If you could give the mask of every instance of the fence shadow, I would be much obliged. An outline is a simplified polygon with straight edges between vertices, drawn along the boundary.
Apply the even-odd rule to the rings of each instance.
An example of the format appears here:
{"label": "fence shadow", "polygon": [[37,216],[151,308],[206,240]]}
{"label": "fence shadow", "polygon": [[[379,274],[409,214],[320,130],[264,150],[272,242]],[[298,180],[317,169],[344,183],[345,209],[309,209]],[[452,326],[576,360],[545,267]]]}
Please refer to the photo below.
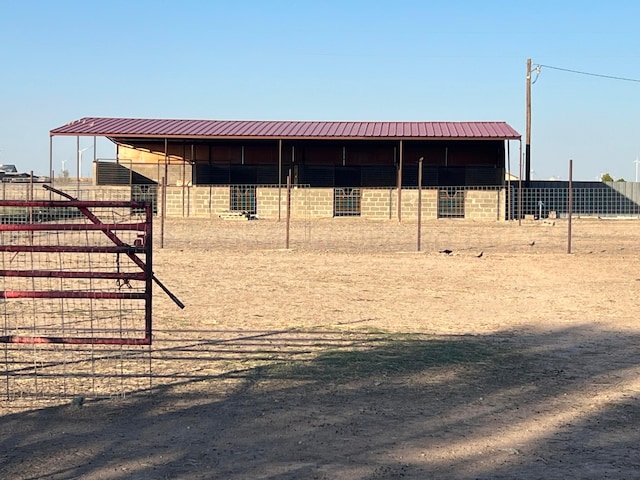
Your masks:
{"label": "fence shadow", "polygon": [[637,402],[640,380],[637,361],[640,345],[638,336],[580,326],[561,330],[524,333],[509,331],[483,336],[392,335],[376,331],[303,330],[248,332],[224,332],[182,331],[179,338],[159,344],[153,363],[174,365],[155,381],[152,389],[124,399],[92,401],[5,415],[0,426],[0,470],[3,478],[140,478],[315,479],[446,478],[633,478],[639,466],[638,445],[640,434],[634,426],[640,412]]}

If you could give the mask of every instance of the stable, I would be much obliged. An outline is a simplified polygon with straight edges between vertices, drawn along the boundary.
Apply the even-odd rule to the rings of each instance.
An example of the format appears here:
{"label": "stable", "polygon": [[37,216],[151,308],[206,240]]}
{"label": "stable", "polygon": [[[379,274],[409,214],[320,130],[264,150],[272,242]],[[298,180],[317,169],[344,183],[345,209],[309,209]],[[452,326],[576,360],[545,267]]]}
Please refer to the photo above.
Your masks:
{"label": "stable", "polygon": [[[520,141],[521,135],[505,122],[361,122],[241,121],[113,118],[86,117],[50,131],[52,149],[54,136],[72,136],[81,137],[106,137],[116,145],[115,160],[94,160],[94,184],[101,186],[124,184],[162,187],[157,199],[167,216],[212,216],[228,210],[246,211],[260,218],[280,218],[288,200],[292,214],[313,217],[360,216],[367,218],[391,218],[414,217],[417,212],[418,189],[422,192],[422,216],[436,218],[448,217],[500,220],[506,217],[505,175],[510,161],[509,141]],[[294,186],[292,196],[285,196],[287,184]]]}

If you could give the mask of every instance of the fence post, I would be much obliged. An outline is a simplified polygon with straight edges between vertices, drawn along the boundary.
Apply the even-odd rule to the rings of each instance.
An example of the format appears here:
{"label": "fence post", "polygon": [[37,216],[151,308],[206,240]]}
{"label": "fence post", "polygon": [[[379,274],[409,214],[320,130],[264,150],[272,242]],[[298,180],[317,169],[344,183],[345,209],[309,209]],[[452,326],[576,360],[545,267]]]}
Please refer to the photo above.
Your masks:
{"label": "fence post", "polygon": [[287,178],[287,194],[286,217],[286,229],[285,248],[289,250],[290,230],[290,226],[291,194],[291,168],[289,171]]}
{"label": "fence post", "polygon": [[571,255],[572,230],[572,204],[573,200],[572,195],[572,179],[573,161],[569,159],[569,179],[568,190],[569,188],[568,195],[568,244],[567,253]]}
{"label": "fence post", "polygon": [[422,183],[423,167],[423,163],[424,157],[420,157],[418,160],[418,215],[417,224],[418,222],[417,231],[417,251],[420,252],[421,250],[421,230],[422,208]]}
{"label": "fence post", "polygon": [[161,226],[160,245],[160,249],[164,248],[164,231],[166,212],[166,202],[167,198],[166,191],[166,178],[163,176],[161,179]]}

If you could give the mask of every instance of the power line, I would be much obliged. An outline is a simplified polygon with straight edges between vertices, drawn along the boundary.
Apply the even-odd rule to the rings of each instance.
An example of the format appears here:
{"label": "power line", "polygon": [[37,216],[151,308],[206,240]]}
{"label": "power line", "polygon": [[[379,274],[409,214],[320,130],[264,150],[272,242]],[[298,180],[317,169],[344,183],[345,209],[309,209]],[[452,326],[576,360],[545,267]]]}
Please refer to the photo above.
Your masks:
{"label": "power line", "polygon": [[616,76],[606,75],[587,72],[558,67],[547,65],[539,64],[538,67],[542,67],[571,73],[602,78],[639,83],[640,83],[640,79],[629,78]]}

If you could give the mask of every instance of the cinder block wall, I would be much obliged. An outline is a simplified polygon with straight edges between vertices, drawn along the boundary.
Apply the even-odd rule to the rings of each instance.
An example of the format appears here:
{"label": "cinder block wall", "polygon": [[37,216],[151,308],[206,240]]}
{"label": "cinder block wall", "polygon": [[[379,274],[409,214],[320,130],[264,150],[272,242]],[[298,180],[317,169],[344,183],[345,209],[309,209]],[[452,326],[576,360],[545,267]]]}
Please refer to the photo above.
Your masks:
{"label": "cinder block wall", "polygon": [[192,187],[186,188],[192,192],[190,198],[192,207],[190,211],[191,216],[200,217],[207,217],[214,216],[229,209],[230,199],[230,191],[229,187],[221,186],[203,186],[199,187]]}
{"label": "cinder block wall", "polygon": [[[203,186],[199,187],[179,186],[167,186],[166,193],[166,208],[165,213],[167,217],[197,217],[201,218],[206,217],[215,216],[229,209],[230,195],[229,187],[225,186]],[[162,212],[163,193],[161,187],[158,191],[158,198],[157,202],[158,213]]]}
{"label": "cinder block wall", "polygon": [[[398,191],[396,188],[383,189],[368,189],[364,188],[362,192],[361,215],[364,218],[377,219],[397,219]],[[416,219],[418,212],[418,201],[419,193],[417,189],[406,189],[402,191],[401,200],[402,204],[401,215],[402,219]],[[429,189],[422,189],[422,219],[433,219],[437,218],[437,190]]]}
{"label": "cinder block wall", "polygon": [[[166,186],[166,216],[171,217],[205,217],[216,216],[230,208],[230,190],[228,186]],[[293,219],[333,218],[333,188],[291,188],[291,214]],[[498,190],[466,190],[465,195],[465,218],[473,220],[494,221],[501,221],[506,219],[506,189]],[[397,219],[397,188],[366,189],[362,190],[361,207],[361,217],[371,219]],[[129,186],[101,186],[81,185],[79,192],[76,184],[54,184],[55,187],[83,200],[131,200],[131,190]],[[281,218],[286,217],[287,188],[280,189],[280,201],[277,187],[257,187],[256,192],[257,211],[259,218],[270,219],[278,219],[279,201]],[[4,199],[27,200],[32,199],[39,200],[58,199],[62,198],[42,188],[42,184],[20,184],[0,183],[0,198]],[[404,189],[401,196],[403,221],[417,219],[418,189]],[[422,189],[422,216],[424,220],[437,219],[437,189]],[[158,188],[157,209],[159,215],[162,211],[163,194],[162,188]]]}
{"label": "cinder block wall", "polygon": [[272,219],[278,219],[280,214],[280,218],[284,218],[286,214],[287,192],[285,187],[278,188],[276,187],[258,187],[256,193],[257,214],[259,218]]}
{"label": "cinder block wall", "polygon": [[389,188],[367,189],[362,189],[361,208],[361,217],[373,219],[390,219],[397,217],[397,189],[393,188]]}
{"label": "cinder block wall", "polygon": [[[333,190],[325,188],[313,188],[291,187],[291,218],[295,219],[318,218],[329,218],[333,217]],[[257,214],[259,218],[270,219],[286,218],[287,202],[287,188],[283,186],[280,190],[276,187],[258,187],[256,193]]]}
{"label": "cinder block wall", "polygon": [[296,196],[296,204],[292,214],[297,218],[332,218],[334,213],[334,192],[332,188],[305,188],[303,189],[298,189],[298,196]]}
{"label": "cinder block wall", "polygon": [[[401,195],[402,207],[402,219],[417,219],[418,213],[418,201],[419,193],[417,189],[413,189],[409,190],[403,190]],[[423,189],[421,194],[422,198],[422,220],[428,220],[437,219],[437,205],[438,191],[435,189]]]}
{"label": "cinder block wall", "polygon": [[504,210],[505,204],[504,189],[499,190],[467,190],[465,193],[465,219],[494,221],[504,219]]}

